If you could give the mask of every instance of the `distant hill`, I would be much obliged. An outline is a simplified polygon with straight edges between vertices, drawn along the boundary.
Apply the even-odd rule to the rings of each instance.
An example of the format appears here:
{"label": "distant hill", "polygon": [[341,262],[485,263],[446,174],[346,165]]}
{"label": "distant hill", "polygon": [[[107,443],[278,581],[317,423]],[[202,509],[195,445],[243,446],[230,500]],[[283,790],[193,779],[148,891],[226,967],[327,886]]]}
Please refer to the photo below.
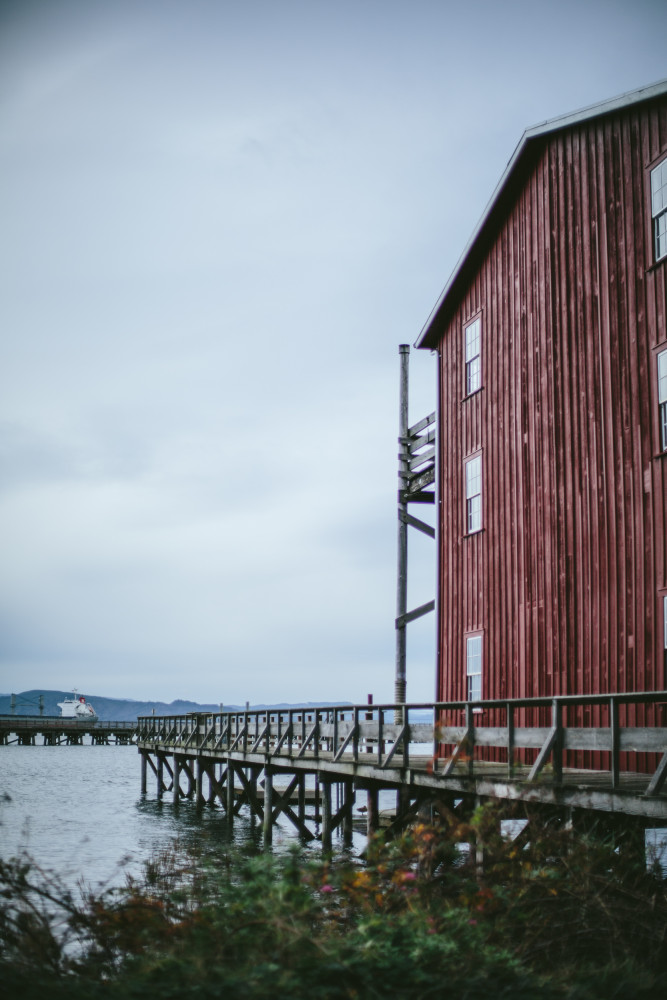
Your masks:
{"label": "distant hill", "polygon": [[[171,703],[166,703],[159,701],[139,701],[128,699],[108,698],[83,691],[76,694],[84,696],[93,706],[100,720],[117,721],[135,721],[139,715],[161,715],[182,714],[195,711],[208,712],[220,711],[220,704],[201,704],[184,700],[176,700]],[[43,695],[44,715],[60,716],[58,705],[65,697],[71,697],[73,692],[37,689],[16,693],[16,715],[39,715],[39,696]],[[326,707],[332,703],[302,703],[298,706],[291,706],[286,703],[275,705],[260,704],[251,706],[252,709],[303,707]],[[0,714],[9,714],[11,710],[11,696],[3,693],[0,697]],[[224,705],[225,710],[241,710],[246,706],[232,705]],[[348,704],[342,701],[335,704]]]}

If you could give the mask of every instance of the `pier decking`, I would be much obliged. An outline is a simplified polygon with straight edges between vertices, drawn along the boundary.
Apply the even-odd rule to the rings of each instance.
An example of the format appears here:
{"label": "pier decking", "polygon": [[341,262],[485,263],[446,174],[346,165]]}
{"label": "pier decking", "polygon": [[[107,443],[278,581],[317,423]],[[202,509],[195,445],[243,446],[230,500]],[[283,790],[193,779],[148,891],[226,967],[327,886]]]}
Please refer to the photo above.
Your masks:
{"label": "pier decking", "polygon": [[[389,788],[397,793],[397,822],[405,822],[427,802],[479,802],[490,798],[512,806],[551,808],[570,818],[576,813],[592,812],[609,818],[632,817],[648,826],[667,823],[667,727],[619,725],[628,705],[667,705],[667,691],[641,694],[403,705],[348,705],[315,709],[261,710],[139,718],[137,742],[142,761],[142,790],[146,792],[148,767],[154,772],[159,795],[171,792],[174,801],[189,795],[200,804],[220,802],[231,821],[244,804],[262,819],[265,841],[270,844],[272,827],[279,815],[285,814],[305,839],[320,837],[325,847],[330,846],[332,832],[339,827],[349,838],[356,793],[366,792],[369,832],[378,826],[378,791]],[[609,725],[566,724],[583,706],[602,705]],[[595,770],[567,766],[575,751],[595,751],[606,766]],[[306,822],[306,779],[314,785],[321,810],[315,830]],[[524,711],[547,708],[551,724],[544,726],[516,725]],[[485,725],[484,720],[501,716],[501,724]],[[635,770],[621,770],[626,761],[634,762]],[[332,809],[332,789],[336,790],[337,809]],[[489,751],[502,760],[489,760]]]}

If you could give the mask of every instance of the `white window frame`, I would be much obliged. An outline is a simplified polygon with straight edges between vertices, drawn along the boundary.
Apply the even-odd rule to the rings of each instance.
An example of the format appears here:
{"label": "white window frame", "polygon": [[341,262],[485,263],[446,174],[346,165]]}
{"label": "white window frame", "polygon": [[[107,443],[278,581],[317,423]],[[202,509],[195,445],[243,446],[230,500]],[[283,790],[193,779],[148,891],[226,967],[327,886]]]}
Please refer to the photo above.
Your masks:
{"label": "white window frame", "polygon": [[478,454],[465,461],[464,471],[465,487],[465,534],[469,535],[481,531],[482,527],[482,455]]}
{"label": "white window frame", "polygon": [[482,376],[481,365],[481,336],[482,330],[481,315],[464,327],[465,384],[465,396],[471,395],[480,389]]}
{"label": "white window frame", "polygon": [[483,655],[483,634],[479,632],[466,636],[466,700],[470,702],[477,702],[482,700],[482,677]]}
{"label": "white window frame", "polygon": [[658,401],[659,429],[659,439],[661,451],[667,451],[667,349],[658,354],[657,361]]}
{"label": "white window frame", "polygon": [[667,157],[650,172],[651,198],[651,209],[655,262],[659,261],[667,257]]}

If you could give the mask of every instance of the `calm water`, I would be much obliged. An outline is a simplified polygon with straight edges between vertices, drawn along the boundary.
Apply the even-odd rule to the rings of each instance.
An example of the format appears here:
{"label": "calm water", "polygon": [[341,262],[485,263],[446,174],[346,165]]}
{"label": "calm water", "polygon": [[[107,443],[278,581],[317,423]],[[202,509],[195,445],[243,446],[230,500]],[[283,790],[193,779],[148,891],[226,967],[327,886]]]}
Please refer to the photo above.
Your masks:
{"label": "calm water", "polygon": [[[40,866],[76,883],[82,876],[90,886],[122,882],[126,871],[138,873],[143,863],[177,838],[183,844],[204,844],[208,848],[225,850],[231,842],[247,848],[261,846],[261,825],[243,812],[235,821],[231,836],[223,809],[206,807],[200,813],[189,800],[174,808],[170,794],[158,803],[155,792],[155,780],[149,770],[147,796],[140,795],[140,762],[136,748],[124,746],[0,746],[0,854],[4,859],[26,850]],[[285,851],[296,839],[293,827],[286,821],[274,829],[274,852]],[[353,850],[360,850],[366,839],[357,832]],[[309,850],[320,851],[316,843]]]}
{"label": "calm water", "polygon": [[[143,863],[177,839],[184,845],[196,845],[223,852],[232,843],[247,849],[261,847],[261,825],[244,811],[236,818],[231,835],[222,807],[206,807],[199,813],[192,802],[184,801],[175,809],[169,794],[160,802],[156,798],[154,777],[149,770],[147,796],[140,795],[140,761],[135,747],[97,746],[25,747],[0,745],[0,856],[7,858],[26,851],[40,866],[75,884],[81,879],[91,886],[122,883],[127,872],[139,874]],[[274,830],[273,852],[280,853],[297,841],[294,829],[283,816]],[[667,831],[647,831],[647,848],[666,868],[667,862]],[[353,853],[359,853],[365,844],[365,836],[358,829],[354,835]],[[308,850],[319,852],[319,844],[313,843]],[[363,796],[357,796],[357,806],[364,804]]]}

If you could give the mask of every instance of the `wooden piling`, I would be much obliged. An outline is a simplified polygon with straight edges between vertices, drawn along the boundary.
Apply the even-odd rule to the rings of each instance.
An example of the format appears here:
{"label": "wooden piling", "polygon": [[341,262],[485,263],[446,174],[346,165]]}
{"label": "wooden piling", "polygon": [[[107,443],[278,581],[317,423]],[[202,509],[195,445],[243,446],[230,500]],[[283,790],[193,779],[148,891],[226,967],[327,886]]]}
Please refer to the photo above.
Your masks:
{"label": "wooden piling", "polygon": [[302,827],[305,823],[305,774],[299,777],[298,790],[298,820]]}
{"label": "wooden piling", "polygon": [[144,795],[147,793],[147,763],[146,754],[143,752],[140,753],[141,763],[141,787],[140,785],[141,794]]}
{"label": "wooden piling", "polygon": [[158,753],[157,758],[157,795],[158,799],[162,798],[165,789],[164,780],[164,761],[162,756]]}
{"label": "wooden piling", "polygon": [[320,784],[322,809],[321,808],[322,820],[322,827],[321,831],[322,847],[323,851],[327,853],[331,852],[332,846],[332,823],[331,782],[327,779],[322,779]]}
{"label": "wooden piling", "polygon": [[376,785],[367,789],[367,836],[370,837],[379,829],[379,818],[378,789]]}
{"label": "wooden piling", "polygon": [[353,816],[353,808],[355,799],[354,786],[353,782],[348,781],[343,784],[344,805],[345,807],[342,824],[344,846],[349,847],[352,843],[352,836],[353,828],[352,824]]}
{"label": "wooden piling", "polygon": [[402,817],[409,811],[410,805],[410,791],[408,786],[402,785],[397,789],[396,796],[396,817]]}
{"label": "wooden piling", "polygon": [[217,795],[216,784],[222,777],[221,768],[217,769],[221,772],[216,775],[216,763],[209,764],[209,788],[208,799],[207,799],[209,806],[213,806]]}
{"label": "wooden piling", "polygon": [[173,770],[172,793],[173,802],[176,806],[179,802],[180,790],[180,775],[181,765],[180,760],[177,755],[174,755],[173,762]]}
{"label": "wooden piling", "polygon": [[271,768],[268,765],[265,769],[264,797],[263,836],[264,846],[270,846],[272,842],[272,837],[273,825],[272,821],[273,803],[273,776]]}
{"label": "wooden piling", "polygon": [[202,809],[205,801],[203,788],[204,776],[204,765],[201,758],[197,758],[196,765],[196,780],[195,784],[196,788],[196,805],[198,809]]}
{"label": "wooden piling", "polygon": [[235,800],[234,799],[234,783],[235,779],[234,768],[230,760],[228,761],[226,775],[227,773],[227,793],[226,797],[227,807],[227,819],[231,827],[233,825]]}

